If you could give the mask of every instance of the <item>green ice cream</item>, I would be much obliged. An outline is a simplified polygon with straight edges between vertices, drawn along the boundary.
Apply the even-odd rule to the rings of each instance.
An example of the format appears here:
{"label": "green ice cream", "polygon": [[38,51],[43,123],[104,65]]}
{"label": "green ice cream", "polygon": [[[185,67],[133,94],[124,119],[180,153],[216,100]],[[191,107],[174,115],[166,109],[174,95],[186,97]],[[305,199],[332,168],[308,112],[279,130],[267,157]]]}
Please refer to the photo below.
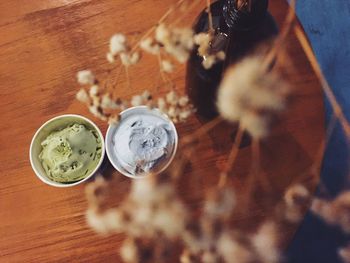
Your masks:
{"label": "green ice cream", "polygon": [[95,169],[101,157],[101,140],[96,131],[88,129],[87,127],[81,124],[74,123],[61,130],[52,132],[41,144],[43,148],[39,156],[40,159],[48,177],[54,181],[62,183],[69,183],[78,181],[86,177],[92,171]]}

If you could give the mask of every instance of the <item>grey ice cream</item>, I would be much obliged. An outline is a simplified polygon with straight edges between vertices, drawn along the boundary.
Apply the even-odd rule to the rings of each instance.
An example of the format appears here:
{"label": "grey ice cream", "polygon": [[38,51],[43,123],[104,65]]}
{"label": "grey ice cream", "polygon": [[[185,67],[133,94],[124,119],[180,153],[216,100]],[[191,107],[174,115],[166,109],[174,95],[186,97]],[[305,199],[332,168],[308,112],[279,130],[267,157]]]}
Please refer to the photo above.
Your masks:
{"label": "grey ice cream", "polygon": [[118,128],[114,134],[112,141],[114,154],[123,170],[132,175],[136,175],[159,170],[163,166],[168,162],[175,149],[175,132],[173,127],[169,121],[152,114],[143,113],[132,116],[130,116],[120,123]]}

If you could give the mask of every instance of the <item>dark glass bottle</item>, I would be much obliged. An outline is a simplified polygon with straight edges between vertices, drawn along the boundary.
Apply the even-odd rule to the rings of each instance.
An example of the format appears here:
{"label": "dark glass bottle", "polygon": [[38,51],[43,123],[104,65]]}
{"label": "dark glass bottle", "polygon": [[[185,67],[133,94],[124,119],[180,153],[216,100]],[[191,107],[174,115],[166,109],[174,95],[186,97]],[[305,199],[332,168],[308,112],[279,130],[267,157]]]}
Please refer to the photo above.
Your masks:
{"label": "dark glass bottle", "polygon": [[[197,109],[197,115],[204,120],[209,120],[217,116],[216,101],[216,97],[217,89],[224,71],[227,66],[235,63],[243,57],[254,50],[259,44],[272,38],[277,35],[278,31],[276,24],[274,20],[267,10],[268,6],[268,0],[250,0],[250,3],[243,6],[236,6],[245,1],[237,0],[219,0],[211,5],[212,20],[214,32],[214,36],[210,46],[211,52],[216,52],[223,50],[226,54],[225,60],[217,63],[208,70],[203,67],[202,63],[205,57],[200,56],[196,50],[193,51],[187,65],[186,88],[192,102]],[[194,25],[194,29],[195,33],[208,32],[209,24],[208,13],[204,10],[199,16]]]}

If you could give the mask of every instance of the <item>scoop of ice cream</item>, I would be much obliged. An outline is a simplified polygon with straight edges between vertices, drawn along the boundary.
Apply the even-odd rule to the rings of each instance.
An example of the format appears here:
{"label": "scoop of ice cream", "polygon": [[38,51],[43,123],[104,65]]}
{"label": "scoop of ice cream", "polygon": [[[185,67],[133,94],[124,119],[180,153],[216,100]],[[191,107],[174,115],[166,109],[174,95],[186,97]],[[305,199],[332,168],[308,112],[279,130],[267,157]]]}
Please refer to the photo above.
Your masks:
{"label": "scoop of ice cream", "polygon": [[117,156],[119,164],[129,173],[133,175],[141,174],[145,172],[149,172],[158,168],[169,159],[174,147],[175,140],[173,131],[168,122],[158,117],[151,115],[142,114],[130,117],[120,124],[116,132],[112,141],[114,145],[115,156]]}
{"label": "scoop of ice cream", "polygon": [[40,160],[42,161],[42,165],[48,177],[54,181],[64,183],[68,183],[78,181],[82,179],[92,171],[97,165],[101,157],[101,141],[97,133],[93,130],[88,129],[85,125],[74,123],[61,130],[52,132],[41,144],[43,148],[39,156]]}

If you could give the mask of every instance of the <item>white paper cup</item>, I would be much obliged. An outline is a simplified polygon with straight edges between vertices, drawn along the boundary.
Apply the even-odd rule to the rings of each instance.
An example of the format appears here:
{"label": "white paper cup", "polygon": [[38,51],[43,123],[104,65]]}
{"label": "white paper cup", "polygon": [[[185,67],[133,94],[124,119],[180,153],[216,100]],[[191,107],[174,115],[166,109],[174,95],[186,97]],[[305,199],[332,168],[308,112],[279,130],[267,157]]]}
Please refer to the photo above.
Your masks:
{"label": "white paper cup", "polygon": [[[120,120],[118,124],[110,125],[107,131],[105,142],[107,155],[110,161],[114,168],[122,174],[131,178],[142,178],[149,174],[145,172],[141,173],[134,174],[125,169],[133,164],[126,163],[123,159],[115,150],[118,146],[117,142],[114,141],[115,134],[121,131],[119,130],[123,123],[125,123],[131,119],[128,118],[134,118],[141,115],[146,115],[158,118],[160,122],[168,125],[170,129],[171,133],[173,137],[173,143],[171,148],[171,152],[167,153],[166,157],[161,162],[155,169],[151,169],[152,174],[157,174],[162,172],[169,166],[173,159],[175,155],[177,149],[178,143],[178,135],[175,126],[168,116],[157,109],[151,109],[145,106],[139,106],[135,107],[129,108],[128,109],[120,113]],[[123,145],[128,145],[129,141],[125,141]]]}
{"label": "white paper cup", "polygon": [[[45,183],[52,186],[59,187],[69,187],[77,185],[82,183],[87,180],[95,174],[101,165],[103,161],[105,154],[105,148],[104,139],[102,134],[99,128],[90,120],[82,116],[73,114],[64,115],[58,116],[49,120],[40,127],[36,132],[31,142],[29,153],[32,168],[39,179]],[[54,131],[62,129],[71,123],[76,123],[84,125],[90,129],[95,130],[100,138],[101,142],[101,150],[102,150],[100,159],[97,165],[94,170],[81,180],[76,182],[68,183],[64,183],[56,182],[47,177],[46,173],[39,158],[39,155],[42,150],[41,143]]]}

